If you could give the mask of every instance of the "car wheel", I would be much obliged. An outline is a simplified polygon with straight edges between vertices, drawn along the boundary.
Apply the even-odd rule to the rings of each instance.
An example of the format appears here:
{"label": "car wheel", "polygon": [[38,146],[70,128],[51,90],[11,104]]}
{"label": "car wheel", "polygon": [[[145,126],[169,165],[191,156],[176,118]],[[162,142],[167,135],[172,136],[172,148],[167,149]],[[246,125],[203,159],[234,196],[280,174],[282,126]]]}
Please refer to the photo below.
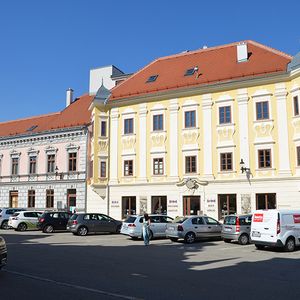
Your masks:
{"label": "car wheel", "polygon": [[287,252],[293,252],[295,249],[295,242],[294,238],[290,237],[291,238],[288,238],[284,247],[284,250]]}
{"label": "car wheel", "polygon": [[222,240],[226,243],[230,243],[232,241],[229,239],[224,239]]}
{"label": "car wheel", "polygon": [[21,223],[17,226],[17,230],[20,231],[26,231],[27,229],[27,225],[25,223]]}
{"label": "car wheel", "polygon": [[47,225],[43,228],[43,232],[46,233],[53,233],[54,231],[54,229],[52,225]]}
{"label": "car wheel", "polygon": [[185,243],[190,244],[194,243],[196,238],[195,239],[195,234],[192,232],[188,232],[185,236],[185,237],[184,239]]}
{"label": "car wheel", "polygon": [[2,223],[1,228],[5,230],[9,229],[8,222],[8,220],[4,220]]}
{"label": "car wheel", "polygon": [[256,249],[259,250],[263,250],[264,248],[264,246],[263,245],[255,244]]}
{"label": "car wheel", "polygon": [[77,230],[77,234],[80,236],[86,236],[88,232],[88,231],[87,227],[83,226],[81,227]]}
{"label": "car wheel", "polygon": [[178,238],[172,238],[171,236],[170,240],[173,242],[177,242],[178,240]]}
{"label": "car wheel", "polygon": [[243,234],[239,237],[238,242],[239,244],[243,245],[247,245],[249,242],[249,238],[247,234]]}

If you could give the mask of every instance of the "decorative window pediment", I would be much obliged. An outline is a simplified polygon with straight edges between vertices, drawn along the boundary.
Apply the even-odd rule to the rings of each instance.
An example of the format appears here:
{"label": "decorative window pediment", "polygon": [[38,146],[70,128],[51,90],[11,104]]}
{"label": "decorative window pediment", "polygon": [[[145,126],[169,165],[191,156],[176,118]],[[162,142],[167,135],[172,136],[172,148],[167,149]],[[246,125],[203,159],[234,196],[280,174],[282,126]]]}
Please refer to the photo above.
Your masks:
{"label": "decorative window pediment", "polygon": [[22,153],[15,150],[12,150],[10,153],[11,158],[19,158],[21,154]]}
{"label": "decorative window pediment", "polygon": [[70,153],[78,152],[78,151],[80,147],[77,145],[71,143],[67,145],[66,148],[67,152]]}
{"label": "decorative window pediment", "polygon": [[40,151],[33,148],[29,148],[31,149],[28,149],[27,154],[28,152],[28,156],[38,156],[39,152]]}
{"label": "decorative window pediment", "polygon": [[58,150],[57,148],[52,146],[49,146],[45,148],[45,151],[47,154],[48,155],[54,154],[55,155]]}

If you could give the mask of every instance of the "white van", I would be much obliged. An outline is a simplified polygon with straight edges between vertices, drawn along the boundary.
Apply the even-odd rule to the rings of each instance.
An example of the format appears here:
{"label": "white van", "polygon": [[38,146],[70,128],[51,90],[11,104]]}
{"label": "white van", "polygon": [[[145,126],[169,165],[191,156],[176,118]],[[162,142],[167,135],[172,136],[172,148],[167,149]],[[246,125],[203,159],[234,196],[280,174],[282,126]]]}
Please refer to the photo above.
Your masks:
{"label": "white van", "polygon": [[251,226],[251,242],[254,243],[257,249],[261,249],[265,246],[282,247],[287,251],[291,252],[295,250],[295,247],[300,245],[300,210],[277,210],[258,210],[253,213],[252,221]]}

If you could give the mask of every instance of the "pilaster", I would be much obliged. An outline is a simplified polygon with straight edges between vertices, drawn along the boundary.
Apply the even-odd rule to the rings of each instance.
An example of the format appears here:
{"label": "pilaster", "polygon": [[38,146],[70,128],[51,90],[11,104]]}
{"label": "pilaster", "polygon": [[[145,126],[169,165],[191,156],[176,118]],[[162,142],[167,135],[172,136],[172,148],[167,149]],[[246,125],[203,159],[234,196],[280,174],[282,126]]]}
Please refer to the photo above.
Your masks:
{"label": "pilaster", "polygon": [[179,111],[178,99],[173,99],[169,101],[170,121],[170,135],[169,133],[170,139],[169,138],[170,144],[170,153],[169,157],[170,167],[170,180],[174,181],[178,181],[179,180],[178,173],[178,150],[179,152],[178,143],[178,109]]}
{"label": "pilaster", "polygon": [[119,108],[112,108],[111,113],[111,124],[110,145],[110,178],[109,183],[112,184],[117,184],[118,182],[118,132],[119,112]]}
{"label": "pilaster", "polygon": [[204,159],[204,177],[208,180],[210,180],[214,178],[213,173],[213,169],[212,148],[212,107],[213,103],[211,94],[206,94],[202,96],[202,100],[203,122],[203,127],[205,131],[203,135],[203,141],[204,145],[203,149]]}
{"label": "pilaster", "polygon": [[288,145],[289,145],[288,135],[287,116],[286,101],[287,97],[287,93],[286,88],[284,83],[280,83],[275,85],[275,92],[274,94],[276,98],[277,108],[278,133],[278,148],[279,166],[278,175],[283,176],[290,176],[292,175],[290,167],[289,149]]}

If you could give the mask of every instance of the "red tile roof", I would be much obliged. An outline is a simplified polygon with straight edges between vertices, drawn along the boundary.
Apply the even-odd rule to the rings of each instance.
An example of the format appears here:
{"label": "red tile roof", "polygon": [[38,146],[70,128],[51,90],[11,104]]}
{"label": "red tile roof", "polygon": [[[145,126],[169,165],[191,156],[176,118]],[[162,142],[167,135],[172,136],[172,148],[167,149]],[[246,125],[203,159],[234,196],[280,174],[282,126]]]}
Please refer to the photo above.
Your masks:
{"label": "red tile roof", "polygon": [[[116,100],[142,96],[170,90],[186,88],[229,81],[241,78],[259,76],[286,71],[288,63],[291,61],[292,57],[284,53],[253,41],[244,41],[247,42],[249,58],[247,62],[237,63],[237,52],[236,47],[240,42],[204,49],[178,54],[157,59],[133,75],[122,83],[112,89],[112,94],[109,100]],[[200,75],[184,76],[187,69],[193,68],[198,65]],[[159,75],[155,82],[146,83],[147,79],[153,75]]]}
{"label": "red tile roof", "polygon": [[[88,109],[94,97],[88,95],[84,95],[76,100],[70,105],[60,112],[23,119],[16,120],[0,123],[0,138],[4,137],[20,135],[33,133],[37,133],[59,129],[66,128],[81,126],[89,124],[90,120],[91,113]],[[27,131],[33,126],[38,126],[31,131]]]}

